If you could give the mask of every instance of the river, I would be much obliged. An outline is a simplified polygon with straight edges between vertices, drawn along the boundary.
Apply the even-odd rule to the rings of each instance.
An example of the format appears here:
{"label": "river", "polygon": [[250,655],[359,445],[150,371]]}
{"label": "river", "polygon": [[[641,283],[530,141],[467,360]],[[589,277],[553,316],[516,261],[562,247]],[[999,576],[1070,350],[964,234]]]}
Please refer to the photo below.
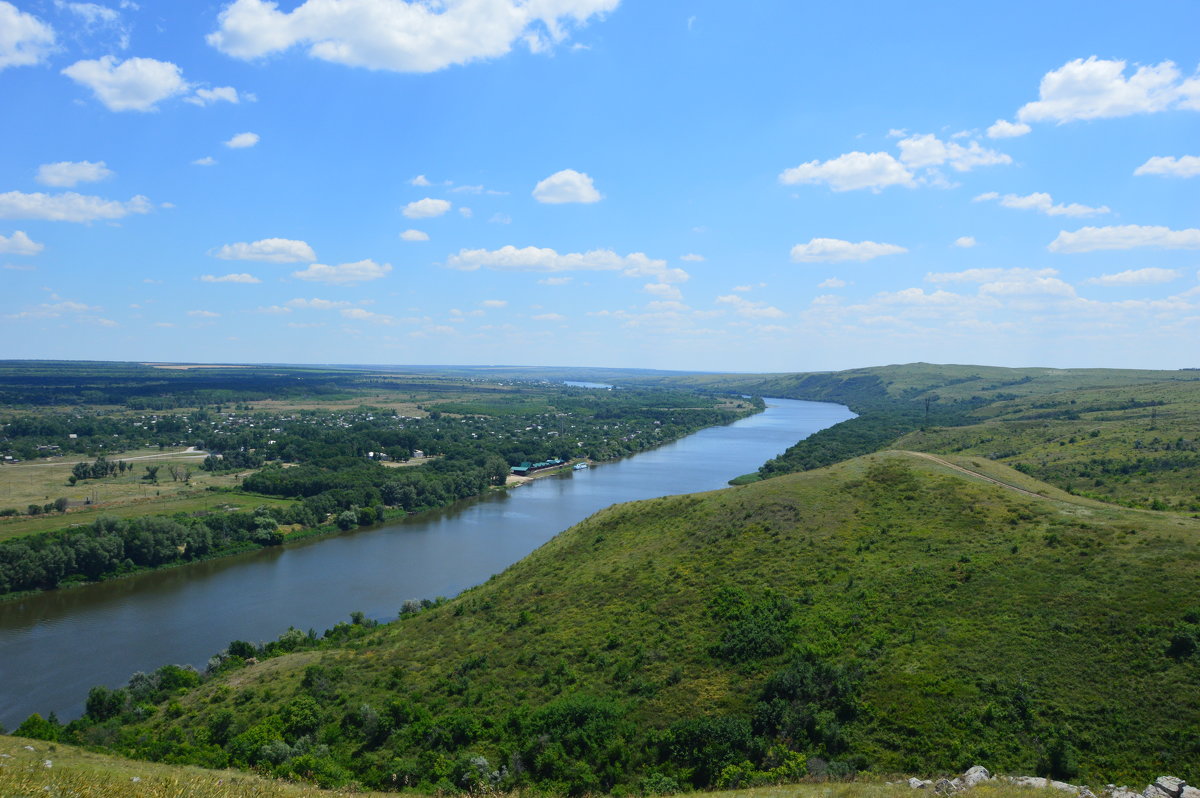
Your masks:
{"label": "river", "polygon": [[88,690],[95,685],[121,686],[135,670],[149,671],[165,663],[190,664],[203,668],[209,657],[237,638],[257,642],[273,639],[292,625],[324,631],[356,610],[381,621],[393,619],[406,599],[452,596],[511,565],[567,527],[614,503],[722,488],[730,478],[751,471],[798,440],[854,415],[842,405],[769,398],[767,411],[723,427],[708,428],[680,440],[616,462],[536,480],[505,493],[497,493],[385,525],[73,589],[47,592],[17,601],[0,602],[0,724],[11,730],[30,714],[56,712],[62,721],[79,715]]}

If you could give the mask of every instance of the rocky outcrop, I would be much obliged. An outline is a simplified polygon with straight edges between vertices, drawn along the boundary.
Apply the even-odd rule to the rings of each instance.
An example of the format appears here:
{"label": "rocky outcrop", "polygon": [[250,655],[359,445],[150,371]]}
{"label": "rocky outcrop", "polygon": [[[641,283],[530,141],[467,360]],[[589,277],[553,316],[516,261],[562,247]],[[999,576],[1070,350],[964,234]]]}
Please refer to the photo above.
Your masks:
{"label": "rocky outcrop", "polygon": [[[1003,781],[1014,786],[1041,789],[1051,789],[1071,794],[1080,798],[1098,798],[1089,787],[1033,776],[993,776],[986,768],[977,765],[969,769],[960,776],[950,779],[925,780],[914,777],[907,779],[907,785],[914,789],[925,789],[942,796],[947,796],[968,790],[981,783],[992,781]],[[1171,776],[1160,776],[1140,793],[1125,786],[1107,785],[1100,793],[1100,798],[1200,798],[1200,788],[1189,786],[1184,780]]]}

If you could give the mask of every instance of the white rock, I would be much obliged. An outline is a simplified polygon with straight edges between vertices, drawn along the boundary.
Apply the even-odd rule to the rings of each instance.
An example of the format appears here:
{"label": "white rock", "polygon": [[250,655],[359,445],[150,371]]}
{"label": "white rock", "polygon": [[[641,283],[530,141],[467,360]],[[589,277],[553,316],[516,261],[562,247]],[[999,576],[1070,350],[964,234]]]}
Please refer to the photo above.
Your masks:
{"label": "white rock", "polygon": [[1170,776],[1159,776],[1152,786],[1160,790],[1172,798],[1178,798],[1186,784],[1182,779]]}
{"label": "white rock", "polygon": [[937,780],[933,786],[934,792],[940,795],[950,795],[959,791],[960,788],[952,781],[943,778]]}
{"label": "white rock", "polygon": [[27,745],[23,746],[24,749],[29,751],[33,751],[36,749],[32,746],[30,745]]}
{"label": "white rock", "polygon": [[1049,781],[1049,786],[1057,790],[1067,792],[1076,793],[1077,795],[1082,788],[1078,786],[1059,781],[1054,781]]}
{"label": "white rock", "polygon": [[970,768],[961,777],[963,784],[968,788],[974,787],[977,784],[988,780],[992,777],[986,768],[977,765]]}
{"label": "white rock", "polygon": [[51,768],[52,766],[52,761],[48,759],[43,761],[43,767],[45,768]]}
{"label": "white rock", "polygon": [[930,787],[930,782],[914,777],[910,777],[907,782],[910,788],[915,789],[924,789]]}
{"label": "white rock", "polygon": [[1007,778],[1013,785],[1022,787],[1043,788],[1048,787],[1048,780],[1040,777],[1024,776],[1013,776]]}
{"label": "white rock", "polygon": [[1181,791],[1180,798],[1200,798],[1200,789],[1192,786],[1184,786]]}

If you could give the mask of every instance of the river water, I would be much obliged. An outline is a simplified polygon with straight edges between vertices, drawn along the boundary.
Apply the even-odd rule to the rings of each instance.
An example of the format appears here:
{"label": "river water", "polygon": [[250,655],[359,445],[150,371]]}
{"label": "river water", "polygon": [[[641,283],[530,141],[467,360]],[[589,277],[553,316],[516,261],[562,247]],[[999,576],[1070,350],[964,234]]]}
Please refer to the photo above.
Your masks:
{"label": "river water", "polygon": [[74,589],[48,592],[18,601],[0,602],[0,723],[11,730],[30,714],[56,712],[62,721],[79,715],[88,690],[95,685],[121,686],[135,670],[149,671],[165,663],[203,665],[235,638],[259,642],[273,639],[292,625],[321,632],[358,610],[381,621],[393,619],[406,599],[453,595],[498,573],[571,525],[614,503],[722,488],[730,478],[751,471],[798,440],[854,415],[841,405],[769,398],[767,411],[729,425],[706,429],[673,443],[616,462],[535,480],[518,488],[380,526]]}

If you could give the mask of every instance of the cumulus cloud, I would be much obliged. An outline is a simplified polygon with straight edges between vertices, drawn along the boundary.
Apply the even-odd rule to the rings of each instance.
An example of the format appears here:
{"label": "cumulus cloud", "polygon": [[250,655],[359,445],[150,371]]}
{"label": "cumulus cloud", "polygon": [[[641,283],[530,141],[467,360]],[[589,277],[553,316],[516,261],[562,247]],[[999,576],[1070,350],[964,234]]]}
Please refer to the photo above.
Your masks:
{"label": "cumulus cloud", "polygon": [[71,187],[81,182],[96,182],[110,177],[114,174],[106,165],[104,161],[96,162],[83,161],[79,162],[63,162],[40,165],[35,179],[44,185],[56,187]]}
{"label": "cumulus cloud", "polygon": [[565,169],[551,175],[537,183],[531,195],[539,202],[551,204],[578,203],[593,203],[602,199],[602,195],[595,188],[591,176],[571,169]]}
{"label": "cumulus cloud", "polygon": [[681,256],[679,259],[688,262],[701,262],[705,261],[705,257],[701,255],[693,253],[689,253]]}
{"label": "cumulus cloud", "polygon": [[153,206],[146,197],[138,195],[125,202],[71,192],[58,194],[11,192],[0,194],[0,218],[21,218],[54,221],[87,222],[102,219],[118,219],[128,215],[149,213]]}
{"label": "cumulus cloud", "polygon": [[1085,227],[1073,232],[1063,231],[1047,246],[1051,252],[1076,253],[1104,250],[1123,250],[1141,247],[1152,247],[1166,249],[1200,249],[1200,229],[1192,228],[1173,230],[1164,226],[1120,225],[1101,227]]}
{"label": "cumulus cloud", "polygon": [[206,156],[192,161],[190,164],[200,166],[210,166],[215,165],[218,163],[214,157]]}
{"label": "cumulus cloud", "polygon": [[0,1],[0,70],[15,66],[31,66],[39,63],[52,52],[55,46],[56,38],[53,28],[35,16],[17,9],[12,3]]}
{"label": "cumulus cloud", "polygon": [[1156,175],[1186,178],[1200,176],[1200,156],[1185,155],[1178,158],[1171,156],[1156,156],[1149,159],[1135,170],[1134,175],[1138,176],[1147,175]]}
{"label": "cumulus cloud", "polygon": [[902,139],[898,143],[901,152],[900,161],[910,168],[920,168],[947,165],[960,172],[968,171],[977,166],[1008,164],[1012,162],[1011,157],[1006,154],[984,148],[976,141],[972,141],[966,147],[956,142],[946,142],[939,139],[933,134],[921,134]]}
{"label": "cumulus cloud", "polygon": [[332,310],[350,307],[352,303],[340,300],[336,301],[317,298],[308,299],[296,298],[286,302],[288,308],[316,310]]}
{"label": "cumulus cloud", "polygon": [[1048,193],[1038,192],[1023,196],[1012,194],[1007,194],[1002,196],[995,192],[990,192],[976,196],[974,202],[996,200],[1004,207],[1023,210],[1034,210],[1045,215],[1056,216],[1062,215],[1076,217],[1110,213],[1108,206],[1092,207],[1076,203],[1067,205],[1061,204],[1054,204],[1052,197]]}
{"label": "cumulus cloud", "polygon": [[925,277],[926,281],[934,283],[980,283],[1025,281],[1043,278],[1053,277],[1058,274],[1057,270],[1050,268],[1041,269],[1017,268],[976,268],[956,272],[928,273]]}
{"label": "cumulus cloud", "polygon": [[414,229],[410,229],[402,232],[399,237],[403,240],[409,242],[429,241],[429,235],[425,232]]}
{"label": "cumulus cloud", "polygon": [[866,153],[855,151],[824,162],[814,160],[785,170],[779,176],[779,181],[785,185],[806,184],[828,184],[833,191],[846,191],[866,188],[876,192],[893,185],[914,186],[914,175],[890,154],[882,152]]}
{"label": "cumulus cloud", "polygon": [[489,308],[501,308],[507,306],[508,302],[507,300],[493,299],[483,300],[480,304],[481,306]]}
{"label": "cumulus cloud", "polygon": [[682,293],[677,286],[666,283],[649,283],[643,286],[644,291],[659,298],[669,300],[678,300],[682,299]]}
{"label": "cumulus cloud", "polygon": [[250,284],[257,284],[263,281],[247,273],[231,273],[222,276],[206,275],[201,276],[200,281],[208,283],[227,283]]}
{"label": "cumulus cloud", "polygon": [[0,235],[0,254],[33,255],[40,253],[44,248],[43,244],[33,241],[25,232],[18,230],[8,237]]}
{"label": "cumulus cloud", "polygon": [[561,286],[569,284],[574,279],[569,276],[560,276],[558,277],[551,277],[540,279],[536,282],[541,285],[554,286]]}
{"label": "cumulus cloud", "polygon": [[426,177],[424,174],[418,175],[408,181],[412,186],[427,187],[433,185]]}
{"label": "cumulus cloud", "polygon": [[62,70],[63,74],[91,90],[97,99],[111,111],[153,111],[159,102],[186,92],[190,85],[183,79],[181,69],[173,63],[149,58],[132,58],[119,62],[114,56],[108,55],[96,60],[80,60]]}
{"label": "cumulus cloud", "polygon": [[729,305],[741,316],[758,319],[769,318],[780,318],[786,316],[784,312],[763,302],[754,302],[736,294],[732,294],[717,297],[716,302]]}
{"label": "cumulus cloud", "polygon": [[316,260],[316,254],[309,244],[303,241],[280,238],[268,238],[249,243],[241,242],[224,245],[211,254],[217,258],[227,260],[244,260],[277,263],[311,262]]}
{"label": "cumulus cloud", "polygon": [[835,277],[830,277],[818,284],[818,288],[836,289],[845,287],[849,284],[845,281]]}
{"label": "cumulus cloud", "polygon": [[234,149],[249,148],[254,146],[260,141],[260,137],[256,134],[252,132],[244,132],[236,134],[228,140],[224,142],[224,146]]}
{"label": "cumulus cloud", "polygon": [[63,300],[56,295],[51,297],[57,301],[49,303],[44,303],[28,308],[18,313],[9,315],[8,318],[16,319],[27,318],[59,318],[65,316],[74,316],[101,311],[102,308],[71,300]]}
{"label": "cumulus cloud", "polygon": [[1125,60],[1104,60],[1093,56],[1086,59],[1076,59],[1046,74],[1041,81],[1038,101],[1028,103],[1020,109],[1017,116],[1021,122],[1052,121],[1062,124],[1068,121],[1120,117],[1136,114],[1161,112],[1173,108],[1200,109],[1200,80],[1194,77],[1184,79],[1174,63],[1168,60],[1153,66],[1138,66],[1130,77],[1125,76],[1127,64]]}
{"label": "cumulus cloud", "polygon": [[545,313],[532,316],[533,320],[557,322],[565,321],[567,317],[558,313]]}
{"label": "cumulus cloud", "polygon": [[1110,274],[1106,274],[1084,280],[1085,284],[1115,287],[1158,284],[1169,282],[1179,278],[1180,274],[1177,270],[1151,267]]}
{"label": "cumulus cloud", "polygon": [[619,0],[559,0],[535,3],[512,0],[475,0],[471,2],[429,3],[400,0],[309,0],[286,12],[269,0],[234,0],[218,15],[219,28],[207,36],[208,43],[227,55],[249,60],[303,45],[311,57],[350,66],[406,72],[432,72],[452,65],[505,55],[520,40],[533,52],[541,52],[566,39],[570,28],[580,25],[617,7]]}
{"label": "cumulus cloud", "polygon": [[843,240],[828,238],[813,238],[808,243],[795,245],[791,251],[792,261],[800,263],[860,261],[864,262],[882,256],[907,252],[907,249],[898,245],[865,241],[855,243]]}
{"label": "cumulus cloud", "polygon": [[584,253],[559,253],[553,249],[532,247],[518,248],[508,245],[496,250],[462,250],[446,259],[446,267],[470,272],[482,268],[500,271],[548,272],[583,271],[621,271],[625,276],[636,277],[655,276],[662,282],[684,282],[690,276],[681,269],[669,268],[665,260],[651,259],[643,253],[633,253],[623,256],[609,250],[594,250]]}
{"label": "cumulus cloud", "polygon": [[220,102],[228,102],[232,104],[239,104],[242,99],[251,99],[252,95],[242,95],[232,86],[196,89],[193,95],[185,98],[185,102],[200,106],[204,106]]}
{"label": "cumulus cloud", "polygon": [[349,319],[357,321],[363,321],[375,324],[390,326],[397,324],[399,321],[396,317],[386,314],[377,313],[360,308],[344,308],[339,311],[342,316]]}
{"label": "cumulus cloud", "polygon": [[188,316],[199,318],[215,318],[220,316],[222,314],[206,310],[190,310],[186,312]]}
{"label": "cumulus cloud", "polygon": [[956,239],[953,245],[960,248],[971,248],[977,245],[977,242],[975,238],[970,236],[963,236]]}
{"label": "cumulus cloud", "polygon": [[429,198],[423,199],[408,203],[402,211],[403,215],[409,218],[433,218],[443,215],[451,209],[452,205],[448,200]]}
{"label": "cumulus cloud", "polygon": [[1014,123],[999,118],[995,123],[988,128],[986,132],[988,137],[993,139],[1004,138],[1010,138],[1023,136],[1031,132],[1032,128],[1028,125],[1021,122]]}
{"label": "cumulus cloud", "polygon": [[331,266],[317,263],[311,264],[308,268],[291,273],[294,278],[310,281],[341,285],[349,285],[384,278],[392,269],[390,264],[378,264],[369,258],[361,261]]}

